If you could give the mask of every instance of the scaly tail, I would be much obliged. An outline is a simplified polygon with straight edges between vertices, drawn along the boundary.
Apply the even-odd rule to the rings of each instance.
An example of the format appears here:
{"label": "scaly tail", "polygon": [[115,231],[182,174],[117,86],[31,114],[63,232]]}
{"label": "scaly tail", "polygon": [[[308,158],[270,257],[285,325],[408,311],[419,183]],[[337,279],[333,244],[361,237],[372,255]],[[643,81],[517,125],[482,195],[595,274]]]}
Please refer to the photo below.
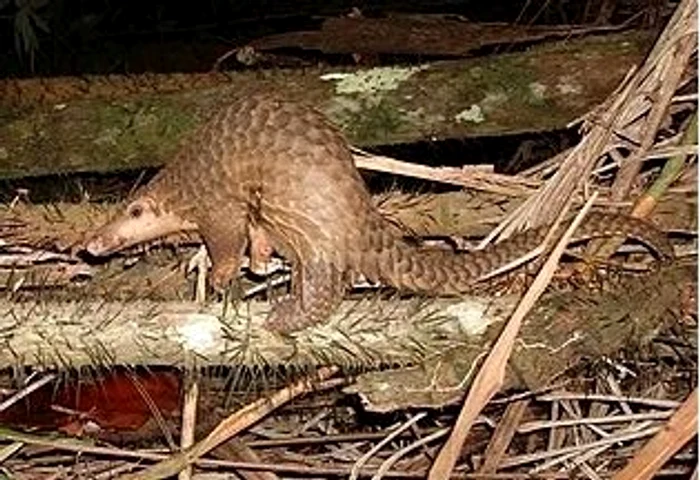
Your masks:
{"label": "scaly tail", "polygon": [[[539,246],[550,228],[545,226],[523,232],[495,245],[490,246],[483,250],[470,252],[455,252],[448,250],[416,246],[397,236],[384,220],[376,217],[365,235],[365,248],[357,262],[357,269],[371,280],[380,281],[400,289],[444,295],[454,295],[470,291],[478,279],[516,260]],[[623,236],[641,241],[654,249],[658,257],[666,260],[674,257],[673,249],[665,234],[652,225],[642,220],[621,215],[593,212],[588,215],[575,233],[572,242],[601,237]]]}

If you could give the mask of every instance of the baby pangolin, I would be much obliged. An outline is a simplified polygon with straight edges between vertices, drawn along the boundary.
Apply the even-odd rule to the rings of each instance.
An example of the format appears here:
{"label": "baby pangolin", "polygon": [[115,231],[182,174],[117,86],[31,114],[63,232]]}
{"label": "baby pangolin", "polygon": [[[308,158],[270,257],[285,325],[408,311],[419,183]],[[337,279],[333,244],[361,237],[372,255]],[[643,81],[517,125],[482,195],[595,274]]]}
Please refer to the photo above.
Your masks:
{"label": "baby pangolin", "polygon": [[[292,263],[292,296],[274,306],[265,325],[271,330],[292,331],[323,321],[339,305],[352,272],[404,290],[443,295],[456,295],[468,291],[479,278],[535,248],[543,239],[547,229],[530,230],[482,251],[464,253],[421,247],[400,237],[374,207],[366,187],[353,162],[349,147],[342,134],[314,109],[267,95],[252,95],[225,106],[182,145],[175,157],[146,185],[137,192],[124,211],[92,235],[84,245],[92,255],[103,255],[176,232],[197,230],[205,242],[213,264],[211,283],[219,291],[237,274],[248,239],[267,248],[268,243]],[[672,256],[672,250],[665,236],[645,222],[621,216],[592,213],[576,235],[583,237],[619,235],[635,237],[653,246],[660,256]]]}

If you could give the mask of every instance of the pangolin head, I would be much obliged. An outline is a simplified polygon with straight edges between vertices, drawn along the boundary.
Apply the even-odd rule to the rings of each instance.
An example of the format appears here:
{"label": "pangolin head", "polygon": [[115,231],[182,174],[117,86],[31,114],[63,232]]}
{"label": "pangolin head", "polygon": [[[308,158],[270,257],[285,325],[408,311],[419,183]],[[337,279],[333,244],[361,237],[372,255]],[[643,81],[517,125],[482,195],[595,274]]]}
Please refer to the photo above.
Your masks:
{"label": "pangolin head", "polygon": [[132,246],[154,240],[175,233],[196,230],[197,225],[177,214],[171,209],[165,209],[161,203],[152,195],[144,193],[128,203],[128,205],[110,221],[88,237],[83,244],[85,249],[92,255],[97,256],[107,255]]}

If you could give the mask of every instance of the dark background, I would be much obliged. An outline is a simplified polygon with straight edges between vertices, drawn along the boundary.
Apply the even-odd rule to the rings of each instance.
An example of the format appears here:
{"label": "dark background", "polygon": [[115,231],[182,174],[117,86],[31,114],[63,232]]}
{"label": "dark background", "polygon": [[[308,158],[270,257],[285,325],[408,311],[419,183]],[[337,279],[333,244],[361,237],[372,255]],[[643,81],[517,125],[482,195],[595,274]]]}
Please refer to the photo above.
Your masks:
{"label": "dark background", "polygon": [[[367,17],[380,17],[389,13],[454,14],[474,22],[501,22],[525,24],[619,24],[636,15],[632,27],[647,28],[659,25],[677,2],[654,0],[451,0],[441,1],[419,0],[408,1],[290,0],[222,0],[179,2],[175,1],[125,0],[0,0],[0,76],[18,77],[149,72],[189,72],[210,70],[218,57],[227,51],[260,36],[290,31],[316,29],[325,17],[348,15],[354,7]],[[232,61],[221,67],[243,68]]]}

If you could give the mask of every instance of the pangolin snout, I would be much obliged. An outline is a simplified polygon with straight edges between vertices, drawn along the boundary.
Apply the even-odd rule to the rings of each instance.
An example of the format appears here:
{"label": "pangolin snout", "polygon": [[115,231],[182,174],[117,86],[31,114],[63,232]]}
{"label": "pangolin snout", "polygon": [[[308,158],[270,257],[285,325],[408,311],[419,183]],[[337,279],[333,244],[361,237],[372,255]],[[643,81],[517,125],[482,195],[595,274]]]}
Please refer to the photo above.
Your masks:
{"label": "pangolin snout", "polygon": [[118,238],[98,233],[88,238],[84,244],[84,248],[91,256],[104,256],[118,250],[123,241]]}

